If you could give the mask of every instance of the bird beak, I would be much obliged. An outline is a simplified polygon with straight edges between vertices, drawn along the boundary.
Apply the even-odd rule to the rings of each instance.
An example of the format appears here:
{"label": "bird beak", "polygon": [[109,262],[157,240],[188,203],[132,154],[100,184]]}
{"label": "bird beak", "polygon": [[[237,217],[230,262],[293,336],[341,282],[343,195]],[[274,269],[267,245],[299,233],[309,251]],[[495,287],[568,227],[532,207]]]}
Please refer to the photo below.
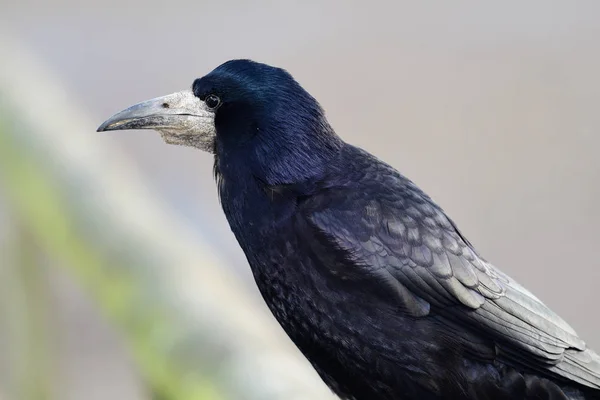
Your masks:
{"label": "bird beak", "polygon": [[190,89],[145,101],[134,105],[112,116],[98,127],[97,132],[118,130],[141,129],[153,129],[158,131],[167,143],[196,147],[206,151],[213,152],[216,133],[214,120],[215,116],[214,111],[208,108],[205,103],[195,96]]}

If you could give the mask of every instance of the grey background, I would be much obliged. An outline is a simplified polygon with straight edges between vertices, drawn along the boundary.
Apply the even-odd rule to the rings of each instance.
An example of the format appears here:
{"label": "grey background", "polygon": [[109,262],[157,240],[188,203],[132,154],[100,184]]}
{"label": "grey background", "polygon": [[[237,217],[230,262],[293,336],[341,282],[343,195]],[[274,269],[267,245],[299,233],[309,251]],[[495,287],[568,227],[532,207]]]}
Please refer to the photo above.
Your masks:
{"label": "grey background", "polygon": [[[600,130],[600,80],[600,3],[595,1],[469,2],[198,1],[108,0],[99,2],[26,0],[18,3],[1,0],[0,5],[0,32],[22,41],[65,82],[65,95],[100,123],[111,114],[138,101],[179,90],[229,58],[250,58],[287,68],[323,105],[331,122],[341,137],[370,151],[405,173],[438,201],[487,259],[515,278],[566,319],[590,345],[600,351],[600,322],[598,316],[600,164],[598,149]],[[195,150],[165,145],[155,132],[105,133],[104,139],[122,147],[158,190],[164,202],[172,206],[221,253],[257,296],[248,266],[220,210],[211,174],[212,158]],[[143,396],[117,336],[107,327],[73,282],[59,276],[56,283],[57,328],[61,339],[63,398],[134,398]],[[96,126],[81,135],[94,134]]]}

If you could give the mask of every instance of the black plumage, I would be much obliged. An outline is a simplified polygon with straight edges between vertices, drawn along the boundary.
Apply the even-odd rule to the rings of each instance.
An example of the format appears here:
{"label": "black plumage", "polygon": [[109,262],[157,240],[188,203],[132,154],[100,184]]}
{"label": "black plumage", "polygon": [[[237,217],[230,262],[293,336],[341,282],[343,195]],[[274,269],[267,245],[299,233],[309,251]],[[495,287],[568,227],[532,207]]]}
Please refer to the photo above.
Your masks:
{"label": "black plumage", "polygon": [[284,70],[245,60],[236,60],[225,63],[193,84],[193,92],[201,101],[216,95],[220,103],[215,112],[214,169],[222,206],[232,230],[245,253],[264,300],[285,331],[326,382],[343,399],[372,400],[417,399],[600,399],[600,358],[584,344],[571,327],[533,295],[480,256],[444,211],[406,177],[370,154],[343,141],[335,134],[318,103]]}

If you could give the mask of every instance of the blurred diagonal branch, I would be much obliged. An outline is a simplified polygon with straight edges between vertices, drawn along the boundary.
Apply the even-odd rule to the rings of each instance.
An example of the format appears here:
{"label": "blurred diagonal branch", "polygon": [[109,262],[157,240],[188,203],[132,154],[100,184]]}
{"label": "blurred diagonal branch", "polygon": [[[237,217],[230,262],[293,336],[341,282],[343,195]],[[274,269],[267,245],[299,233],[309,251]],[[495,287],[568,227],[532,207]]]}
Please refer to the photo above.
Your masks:
{"label": "blurred diagonal branch", "polygon": [[15,271],[17,276],[17,282],[22,288],[26,296],[22,296],[24,309],[21,318],[24,324],[20,337],[21,345],[17,357],[23,367],[19,372],[18,380],[19,398],[30,400],[50,399],[53,392],[52,384],[53,378],[51,338],[52,334],[51,327],[48,321],[49,316],[48,307],[49,288],[45,279],[46,274],[39,261],[40,252],[36,242],[17,221],[17,230],[15,247],[17,248]]}
{"label": "blurred diagonal branch", "polygon": [[11,367],[6,381],[2,382],[9,394],[16,399],[31,400],[51,399],[53,392],[54,369],[52,367],[54,360],[51,346],[52,332],[48,319],[48,289],[45,270],[39,262],[39,248],[21,224],[13,219],[10,223],[12,234],[0,249],[1,254],[0,283],[0,325],[4,338],[3,356]]}
{"label": "blurred diagonal branch", "polygon": [[180,399],[329,399],[333,397],[305,361],[253,300],[246,295],[244,286],[226,271],[196,234],[156,200],[159,196],[151,192],[132,166],[94,132],[96,126],[85,119],[61,86],[34,59],[15,44],[0,39],[0,157],[0,173],[5,183],[4,189],[25,227],[45,252],[64,265],[82,282],[111,320],[115,322],[127,338],[142,375],[158,399]]}

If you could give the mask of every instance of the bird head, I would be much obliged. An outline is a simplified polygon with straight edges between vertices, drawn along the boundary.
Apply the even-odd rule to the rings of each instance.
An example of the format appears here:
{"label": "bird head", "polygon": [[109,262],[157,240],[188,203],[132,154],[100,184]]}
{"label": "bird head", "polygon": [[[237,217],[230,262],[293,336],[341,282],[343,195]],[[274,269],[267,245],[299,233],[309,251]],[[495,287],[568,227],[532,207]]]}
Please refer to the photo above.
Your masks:
{"label": "bird head", "polygon": [[194,81],[190,89],[138,103],[112,116],[99,127],[98,131],[134,129],[153,129],[159,132],[167,143],[194,147],[213,153],[221,160],[235,161],[242,164],[258,177],[271,184],[281,184],[304,179],[314,175],[325,159],[332,156],[340,147],[341,141],[335,134],[326,120],[322,109],[315,99],[297,83],[286,70],[247,60],[231,60],[221,65],[205,76]]}

